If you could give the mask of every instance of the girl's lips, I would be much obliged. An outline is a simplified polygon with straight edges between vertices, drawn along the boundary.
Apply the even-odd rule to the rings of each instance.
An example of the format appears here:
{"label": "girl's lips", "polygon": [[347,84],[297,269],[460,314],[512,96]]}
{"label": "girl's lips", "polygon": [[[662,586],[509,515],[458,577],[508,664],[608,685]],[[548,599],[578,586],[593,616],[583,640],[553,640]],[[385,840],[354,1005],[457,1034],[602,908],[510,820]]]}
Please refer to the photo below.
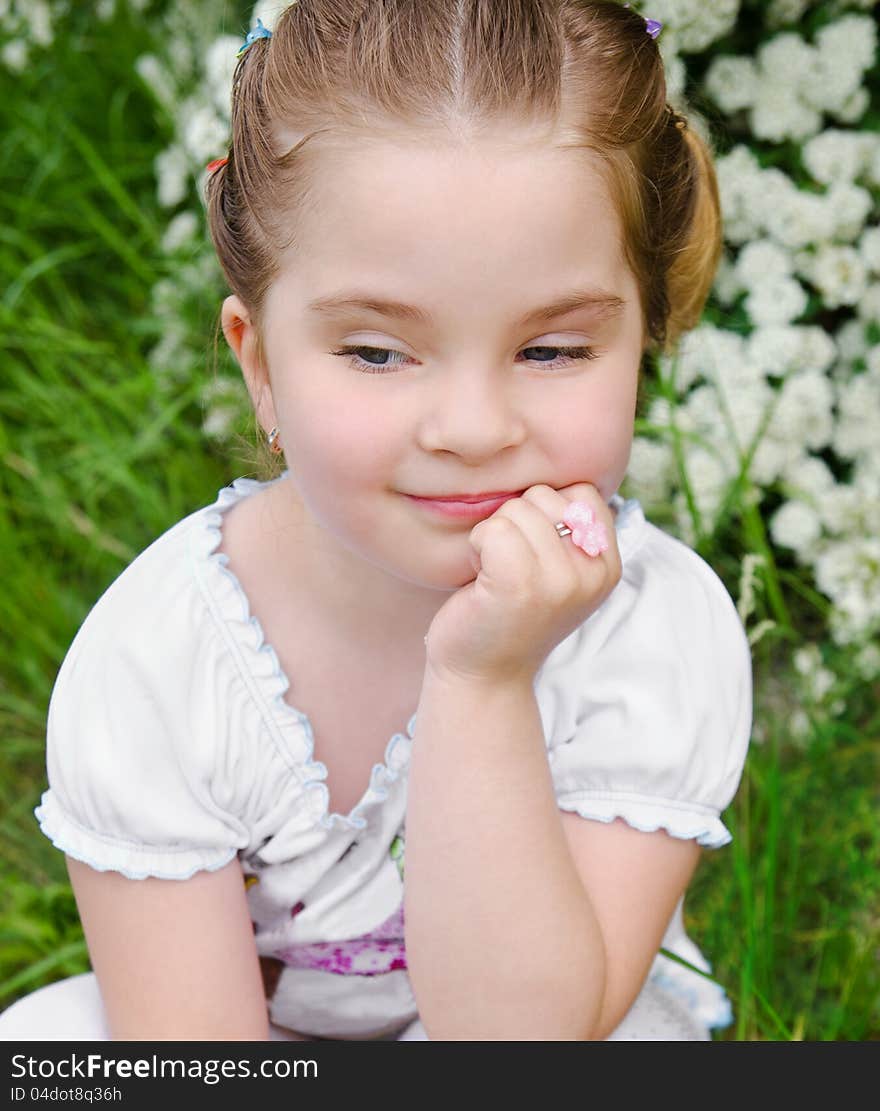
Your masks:
{"label": "girl's lips", "polygon": [[481,520],[490,516],[502,505],[508,500],[520,496],[521,492],[512,492],[485,501],[471,502],[422,498],[411,495],[405,495],[412,501],[437,514],[448,518],[466,520]]}

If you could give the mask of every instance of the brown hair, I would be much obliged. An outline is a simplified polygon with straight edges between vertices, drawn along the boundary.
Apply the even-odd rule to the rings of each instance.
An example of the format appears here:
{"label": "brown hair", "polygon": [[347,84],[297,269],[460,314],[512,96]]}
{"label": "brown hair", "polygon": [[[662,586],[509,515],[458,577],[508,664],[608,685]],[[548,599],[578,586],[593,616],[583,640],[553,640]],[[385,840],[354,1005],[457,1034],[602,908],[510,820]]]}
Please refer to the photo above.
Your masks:
{"label": "brown hair", "polygon": [[[552,126],[554,147],[590,150],[599,156],[623,226],[623,253],[639,287],[648,349],[672,353],[683,333],[697,324],[713,280],[722,247],[720,206],[712,154],[706,142],[668,104],[662,59],[641,15],[613,0],[300,0],[281,13],[271,38],[258,38],[240,57],[232,84],[232,140],[227,163],[209,176],[206,188],[210,231],[226,280],[252,314],[260,342],[264,298],[278,271],[281,250],[295,245],[295,217],[314,206],[322,157],[356,136],[444,135],[478,141],[481,130],[501,121]],[[259,456],[266,474],[280,471],[279,458],[263,447]]]}

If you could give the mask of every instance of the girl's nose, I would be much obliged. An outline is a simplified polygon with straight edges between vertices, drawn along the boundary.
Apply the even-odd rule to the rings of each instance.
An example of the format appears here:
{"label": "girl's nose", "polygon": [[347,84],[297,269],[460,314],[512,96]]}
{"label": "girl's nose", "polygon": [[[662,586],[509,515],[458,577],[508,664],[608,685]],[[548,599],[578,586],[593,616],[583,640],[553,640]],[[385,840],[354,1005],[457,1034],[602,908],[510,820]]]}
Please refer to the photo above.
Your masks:
{"label": "girl's nose", "polygon": [[472,364],[458,371],[438,376],[437,388],[426,397],[420,428],[419,441],[424,451],[450,451],[472,464],[490,458],[507,448],[522,443],[526,433],[525,422],[513,396],[514,384],[502,371],[482,370]]}

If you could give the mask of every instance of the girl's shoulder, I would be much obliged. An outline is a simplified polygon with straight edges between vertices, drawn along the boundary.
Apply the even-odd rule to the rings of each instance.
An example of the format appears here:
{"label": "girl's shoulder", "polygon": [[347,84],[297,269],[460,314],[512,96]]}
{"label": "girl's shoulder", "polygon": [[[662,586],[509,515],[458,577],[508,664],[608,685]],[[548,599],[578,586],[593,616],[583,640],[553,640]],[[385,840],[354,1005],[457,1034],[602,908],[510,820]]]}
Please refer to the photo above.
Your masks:
{"label": "girl's shoulder", "polygon": [[148,637],[151,632],[161,636],[167,629],[162,619],[177,607],[185,595],[192,592],[196,584],[191,572],[190,551],[193,528],[203,524],[206,506],[180,519],[152,541],[110,582],[84,617],[70,646],[71,652],[87,637]]}
{"label": "girl's shoulder", "polygon": [[183,655],[214,625],[221,624],[226,606],[218,606],[216,599],[226,558],[219,550],[223,515],[237,503],[269,484],[246,478],[237,478],[231,484],[220,489],[215,497],[174,523],[152,541],[122,570],[97,599],[82,621],[68,652],[73,654],[85,639],[131,643],[131,650],[148,655],[158,645]]}
{"label": "girl's shoulder", "polygon": [[[641,637],[644,625],[664,627],[673,621],[682,636],[689,627],[696,633],[699,622],[710,616],[719,630],[741,644],[745,634],[735,603],[717,571],[687,543],[656,525],[647,518],[640,502],[633,497],[625,501],[618,497],[617,538],[622,564],[621,580],[601,610],[591,618],[597,625],[606,622],[616,625],[619,636]],[[598,616],[608,607],[603,619]]]}
{"label": "girl's shoulder", "polygon": [[605,822],[620,817],[641,830],[664,828],[677,837],[696,837],[702,845],[716,847],[731,839],[719,816],[734,794],[745,760],[752,726],[752,680],[750,644],[733,600],[715,570],[691,547],[646,520],[640,505],[633,501],[619,517],[618,540],[623,566],[621,579],[603,604],[548,657],[539,675],[537,691],[550,753],[559,806]]}
{"label": "girl's shoulder", "polygon": [[84,619],[57,673],[47,716],[47,765],[49,786],[36,813],[44,832],[61,849],[99,869],[112,868],[132,877],[186,878],[196,870],[220,868],[249,843],[265,806],[292,827],[306,826],[318,801],[307,787],[312,770],[306,759],[309,739],[293,712],[279,722],[273,714],[273,699],[284,686],[268,656],[257,649],[255,628],[243,618],[241,597],[228,587],[216,552],[222,511],[261,484],[239,479],[212,502],[174,524],[139,554],[109,586]]}

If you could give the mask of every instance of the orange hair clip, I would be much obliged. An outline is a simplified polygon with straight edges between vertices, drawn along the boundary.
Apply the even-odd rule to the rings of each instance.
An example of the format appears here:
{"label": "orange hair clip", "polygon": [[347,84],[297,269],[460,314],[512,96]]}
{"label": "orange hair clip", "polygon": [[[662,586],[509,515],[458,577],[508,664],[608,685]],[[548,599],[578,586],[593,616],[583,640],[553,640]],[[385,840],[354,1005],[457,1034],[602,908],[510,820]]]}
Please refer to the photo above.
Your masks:
{"label": "orange hair clip", "polygon": [[208,173],[212,173],[228,162],[228,157],[224,157],[215,160],[206,165],[206,170]]}

